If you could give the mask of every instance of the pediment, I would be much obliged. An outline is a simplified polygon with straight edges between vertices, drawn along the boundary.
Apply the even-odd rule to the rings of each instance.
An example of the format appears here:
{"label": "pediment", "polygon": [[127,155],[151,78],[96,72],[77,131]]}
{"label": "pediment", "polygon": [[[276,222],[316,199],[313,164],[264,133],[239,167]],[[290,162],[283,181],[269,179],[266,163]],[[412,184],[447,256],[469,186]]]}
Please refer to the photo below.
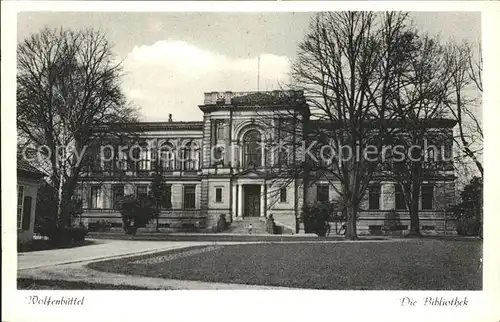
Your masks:
{"label": "pediment", "polygon": [[253,169],[247,169],[242,171],[235,174],[235,176],[241,177],[256,178],[260,178],[266,176],[266,173],[267,172],[256,169],[252,168]]}

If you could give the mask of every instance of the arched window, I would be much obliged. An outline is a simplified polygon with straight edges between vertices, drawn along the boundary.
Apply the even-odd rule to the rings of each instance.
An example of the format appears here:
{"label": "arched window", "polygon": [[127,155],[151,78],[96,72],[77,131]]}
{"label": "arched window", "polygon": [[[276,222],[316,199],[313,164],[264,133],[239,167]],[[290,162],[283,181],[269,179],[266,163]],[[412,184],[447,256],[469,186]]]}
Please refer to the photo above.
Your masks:
{"label": "arched window", "polygon": [[243,141],[243,163],[245,167],[261,167],[262,163],[261,135],[259,131],[255,130],[251,130],[244,134]]}
{"label": "arched window", "polygon": [[164,143],[161,147],[160,154],[160,159],[161,165],[163,170],[169,171],[173,171],[175,168],[175,150],[173,145],[172,144],[167,142],[168,143]]}
{"label": "arched window", "polygon": [[182,152],[183,170],[197,170],[198,151],[196,143],[193,144],[193,142],[187,142],[183,147]]}

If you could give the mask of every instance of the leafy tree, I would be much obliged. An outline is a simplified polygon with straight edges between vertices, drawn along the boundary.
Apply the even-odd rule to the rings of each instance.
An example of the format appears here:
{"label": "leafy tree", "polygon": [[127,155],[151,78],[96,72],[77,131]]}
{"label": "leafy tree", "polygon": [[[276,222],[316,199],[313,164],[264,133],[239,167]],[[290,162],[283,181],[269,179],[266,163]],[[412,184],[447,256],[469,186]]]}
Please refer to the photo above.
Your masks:
{"label": "leafy tree", "polygon": [[133,195],[127,195],[122,198],[119,203],[119,210],[122,216],[123,227],[127,235],[128,234],[135,235],[138,228],[144,227],[153,219],[155,215],[155,211],[154,202],[149,196],[141,196],[137,197]]}
{"label": "leafy tree", "polygon": [[167,208],[167,209],[171,208],[170,201],[171,200],[167,200],[167,185],[160,166],[157,165],[151,184],[150,183],[149,195],[153,202],[155,211],[154,216],[156,220],[156,230],[159,231],[159,217],[161,213],[161,208]]}
{"label": "leafy tree", "polygon": [[457,230],[460,235],[477,235],[482,236],[483,214],[483,182],[481,177],[474,177],[461,193],[461,202],[452,208],[453,211],[457,219]]}
{"label": "leafy tree", "polygon": [[45,227],[54,225],[56,224],[57,206],[58,203],[57,198],[57,191],[48,183],[44,181],[40,186],[37,193],[37,202],[35,216],[35,228],[38,232]]}

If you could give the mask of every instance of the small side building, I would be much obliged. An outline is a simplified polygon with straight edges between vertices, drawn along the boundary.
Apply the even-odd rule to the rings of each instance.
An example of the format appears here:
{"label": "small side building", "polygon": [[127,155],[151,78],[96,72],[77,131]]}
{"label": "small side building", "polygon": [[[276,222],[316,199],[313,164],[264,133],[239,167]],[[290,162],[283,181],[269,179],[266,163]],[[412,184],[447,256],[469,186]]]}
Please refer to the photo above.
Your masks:
{"label": "small side building", "polygon": [[17,236],[18,243],[22,244],[30,242],[33,238],[33,233],[35,222],[35,214],[38,189],[42,178],[46,175],[21,158],[17,158],[17,228],[18,238]]}

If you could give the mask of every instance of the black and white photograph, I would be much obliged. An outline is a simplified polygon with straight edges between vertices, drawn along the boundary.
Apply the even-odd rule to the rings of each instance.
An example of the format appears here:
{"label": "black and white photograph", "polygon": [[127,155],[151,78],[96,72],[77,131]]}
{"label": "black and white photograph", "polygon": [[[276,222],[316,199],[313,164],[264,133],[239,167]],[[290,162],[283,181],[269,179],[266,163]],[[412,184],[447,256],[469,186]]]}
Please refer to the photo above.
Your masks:
{"label": "black and white photograph", "polygon": [[[15,256],[15,289],[23,293],[24,305],[54,307],[84,307],[92,296],[78,291],[162,291],[159,296],[173,290],[427,291],[394,299],[394,307],[466,309],[471,300],[465,291],[485,291],[485,270],[483,186],[485,163],[494,172],[495,163],[484,158],[483,59],[484,33],[482,10],[433,11],[430,3],[426,10],[372,9],[257,11],[168,11],[122,11],[110,10],[19,11],[15,23],[15,84],[12,90],[13,105],[1,107],[12,110],[12,136],[1,135],[16,151],[17,178],[2,184],[2,192],[16,193],[17,226]],[[234,304],[250,312],[268,304],[253,296]],[[308,303],[288,310],[308,311]],[[324,314],[333,319],[337,308]]]}

